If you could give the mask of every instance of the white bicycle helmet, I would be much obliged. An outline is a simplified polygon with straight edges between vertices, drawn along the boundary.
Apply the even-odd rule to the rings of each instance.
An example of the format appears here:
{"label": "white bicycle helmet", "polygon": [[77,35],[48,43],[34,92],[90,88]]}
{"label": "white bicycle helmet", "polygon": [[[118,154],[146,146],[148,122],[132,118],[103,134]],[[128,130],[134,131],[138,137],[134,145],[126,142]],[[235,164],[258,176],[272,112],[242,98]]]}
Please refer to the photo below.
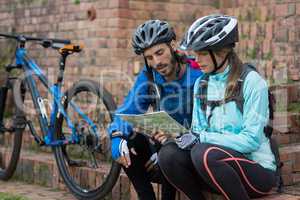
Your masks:
{"label": "white bicycle helmet", "polygon": [[223,15],[214,14],[200,18],[193,23],[188,30],[185,35],[179,47],[183,50],[192,50],[196,51],[211,50],[216,50],[225,47],[231,46],[233,47],[238,40],[238,26],[237,19],[234,17]]}

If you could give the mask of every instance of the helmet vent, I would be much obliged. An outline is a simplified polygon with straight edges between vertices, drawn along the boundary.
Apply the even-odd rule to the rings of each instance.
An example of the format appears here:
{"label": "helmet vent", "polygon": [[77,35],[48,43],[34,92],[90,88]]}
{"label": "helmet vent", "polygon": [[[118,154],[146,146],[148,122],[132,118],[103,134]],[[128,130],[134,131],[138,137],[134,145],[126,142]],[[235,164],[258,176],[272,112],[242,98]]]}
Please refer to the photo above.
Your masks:
{"label": "helmet vent", "polygon": [[224,31],[219,34],[219,38],[221,38],[226,35],[226,32]]}
{"label": "helmet vent", "polygon": [[154,37],[153,36],[153,28],[151,28],[150,31],[150,38]]}
{"label": "helmet vent", "polygon": [[138,43],[142,43],[142,42],[139,37],[136,37],[136,39]]}
{"label": "helmet vent", "polygon": [[164,35],[167,34],[168,30],[169,29],[164,29],[159,35],[159,37]]}
{"label": "helmet vent", "polygon": [[208,26],[209,28],[214,26],[216,24],[212,23],[207,24],[207,28]]}
{"label": "helmet vent", "polygon": [[141,35],[143,40],[145,40],[145,32],[143,31],[142,30]]}

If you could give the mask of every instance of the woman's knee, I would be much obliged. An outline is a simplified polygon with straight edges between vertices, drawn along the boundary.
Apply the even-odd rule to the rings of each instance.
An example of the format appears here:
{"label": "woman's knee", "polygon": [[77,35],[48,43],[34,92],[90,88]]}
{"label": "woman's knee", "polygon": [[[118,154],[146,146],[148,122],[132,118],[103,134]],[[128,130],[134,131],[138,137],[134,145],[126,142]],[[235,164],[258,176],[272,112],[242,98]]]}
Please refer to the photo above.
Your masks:
{"label": "woman's knee", "polygon": [[205,167],[208,162],[212,162],[214,158],[210,156],[208,156],[209,153],[212,148],[212,145],[203,143],[202,143],[194,146],[191,150],[191,157],[193,164],[197,170],[198,171],[206,170],[205,169]]}

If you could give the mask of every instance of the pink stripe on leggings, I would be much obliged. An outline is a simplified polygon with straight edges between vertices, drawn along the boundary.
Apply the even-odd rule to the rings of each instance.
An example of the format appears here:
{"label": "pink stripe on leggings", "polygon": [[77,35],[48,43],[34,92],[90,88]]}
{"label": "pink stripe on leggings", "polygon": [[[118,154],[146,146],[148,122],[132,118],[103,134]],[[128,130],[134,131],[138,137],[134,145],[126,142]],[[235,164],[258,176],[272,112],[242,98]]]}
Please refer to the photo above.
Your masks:
{"label": "pink stripe on leggings", "polygon": [[229,200],[229,198],[228,196],[215,179],[213,175],[208,166],[207,159],[207,158],[209,151],[214,150],[218,150],[223,152],[231,157],[232,158],[223,159],[220,161],[235,161],[239,168],[241,172],[244,179],[251,189],[260,194],[266,195],[271,193],[269,192],[264,192],[260,191],[253,186],[252,185],[247,178],[243,170],[238,161],[243,161],[248,162],[252,164],[256,164],[256,162],[241,158],[237,158],[232,155],[226,151],[220,148],[216,147],[210,147],[205,151],[203,159],[205,168],[213,182],[221,192],[224,196],[225,198]]}

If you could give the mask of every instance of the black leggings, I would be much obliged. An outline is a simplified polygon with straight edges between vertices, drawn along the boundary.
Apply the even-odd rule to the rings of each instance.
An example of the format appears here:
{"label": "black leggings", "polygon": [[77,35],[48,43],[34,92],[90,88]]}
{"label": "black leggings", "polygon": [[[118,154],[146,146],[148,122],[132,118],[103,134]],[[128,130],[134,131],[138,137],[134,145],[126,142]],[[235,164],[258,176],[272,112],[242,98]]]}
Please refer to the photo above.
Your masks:
{"label": "black leggings", "polygon": [[154,168],[148,172],[145,167],[146,162],[148,161],[153,153],[153,151],[158,150],[158,148],[151,144],[150,144],[148,139],[144,136],[140,134],[136,134],[133,140],[128,140],[128,148],[134,148],[137,154],[136,156],[130,152],[131,164],[129,168],[122,167],[123,169],[132,183],[137,193],[140,200],[154,200],[156,199],[151,182],[158,183],[162,184],[161,199],[164,200],[175,200],[176,193],[176,189],[170,184],[168,182],[164,177],[159,168],[157,164]]}
{"label": "black leggings", "polygon": [[231,149],[214,145],[204,143],[195,145],[191,150],[185,150],[179,149],[175,143],[169,143],[161,148],[158,158],[160,168],[169,181],[171,183],[179,190],[192,200],[204,200],[205,198],[200,190],[206,190],[221,194],[228,200],[247,200],[251,198],[257,198],[269,194],[271,189],[275,186],[276,181],[275,172],[264,168],[255,162],[247,159],[241,154]]}

